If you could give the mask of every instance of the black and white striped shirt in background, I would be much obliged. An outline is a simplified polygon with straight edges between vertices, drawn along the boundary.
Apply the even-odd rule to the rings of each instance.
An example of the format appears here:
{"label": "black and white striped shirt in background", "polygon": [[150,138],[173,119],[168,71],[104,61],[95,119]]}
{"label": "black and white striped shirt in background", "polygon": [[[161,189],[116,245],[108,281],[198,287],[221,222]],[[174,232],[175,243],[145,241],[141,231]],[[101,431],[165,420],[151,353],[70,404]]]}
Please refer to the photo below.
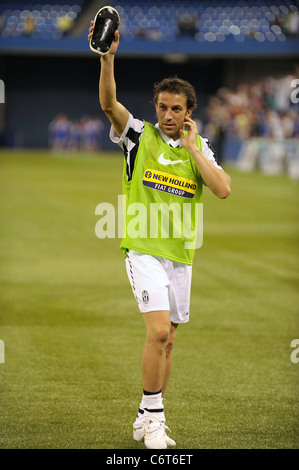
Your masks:
{"label": "black and white striped shirt in background", "polygon": [[[126,172],[128,181],[132,180],[133,169],[134,171],[134,165],[140,142],[144,128],[144,121],[130,114],[127,124],[122,135],[119,138],[112,125],[110,131],[110,139],[122,148],[126,161]],[[218,168],[222,169],[216,159],[216,154],[208,139],[202,137],[202,154],[206,157]],[[156,124],[158,130],[162,139],[170,146],[174,148],[181,146],[181,140],[179,139],[175,141],[164,134]]]}

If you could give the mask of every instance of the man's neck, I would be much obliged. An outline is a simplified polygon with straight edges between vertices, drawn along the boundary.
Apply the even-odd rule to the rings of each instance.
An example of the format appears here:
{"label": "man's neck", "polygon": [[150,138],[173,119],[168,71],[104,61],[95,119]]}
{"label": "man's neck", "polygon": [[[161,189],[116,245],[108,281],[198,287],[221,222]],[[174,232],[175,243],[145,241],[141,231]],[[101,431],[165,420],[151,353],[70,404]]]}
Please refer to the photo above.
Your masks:
{"label": "man's neck", "polygon": [[176,148],[181,146],[181,139],[174,140],[173,138],[169,137],[163,133],[161,129],[159,127],[158,122],[155,126],[158,130],[160,135],[164,142],[168,144],[170,146]]}

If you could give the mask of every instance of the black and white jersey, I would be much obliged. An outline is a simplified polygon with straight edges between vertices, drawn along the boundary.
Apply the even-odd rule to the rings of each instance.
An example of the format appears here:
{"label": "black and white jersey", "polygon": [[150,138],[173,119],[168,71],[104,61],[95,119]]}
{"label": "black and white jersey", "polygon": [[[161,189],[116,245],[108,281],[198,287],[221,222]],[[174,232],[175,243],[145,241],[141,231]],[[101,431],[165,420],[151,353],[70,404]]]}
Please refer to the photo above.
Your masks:
{"label": "black and white jersey", "polygon": [[[134,165],[140,142],[144,128],[144,121],[129,114],[129,118],[122,135],[119,138],[112,125],[110,131],[110,139],[122,148],[126,161],[126,168],[127,180],[130,181],[133,175]],[[202,154],[211,161],[217,168],[222,169],[216,159],[216,154],[208,139],[201,137],[202,143]],[[157,124],[155,126],[158,130],[162,139],[171,147],[176,148],[181,146],[181,139],[174,140],[163,133]]]}

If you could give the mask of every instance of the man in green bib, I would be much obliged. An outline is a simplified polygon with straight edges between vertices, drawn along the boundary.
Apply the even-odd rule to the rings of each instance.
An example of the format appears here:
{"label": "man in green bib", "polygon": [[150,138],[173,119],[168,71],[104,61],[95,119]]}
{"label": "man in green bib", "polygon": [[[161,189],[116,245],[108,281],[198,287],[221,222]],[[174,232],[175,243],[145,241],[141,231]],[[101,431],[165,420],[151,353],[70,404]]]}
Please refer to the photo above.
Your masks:
{"label": "man in green bib", "polygon": [[[109,53],[101,57],[101,67],[99,89],[101,107],[111,122],[110,138],[122,148],[125,157],[123,177],[123,192],[126,197],[126,221],[121,246],[124,253],[128,277],[146,328],[146,339],[143,350],[142,367],[143,392],[136,420],[133,425],[133,438],[139,441],[143,440],[148,449],[165,449],[176,444],[166,433],[163,398],[171,372],[173,348],[178,325],[189,321],[189,311],[192,269],[198,220],[197,206],[202,202],[202,186],[203,182],[218,198],[226,198],[230,193],[230,178],[217,162],[212,148],[207,140],[198,135],[196,123],[190,118],[196,106],[195,90],[189,83],[176,77],[166,78],[154,86],[154,101],[158,122],[155,126],[135,117],[117,100],[114,73],[114,60],[119,42],[119,34],[117,30]],[[138,227],[136,232],[136,212],[139,212]],[[93,29],[92,21],[88,38],[90,39]]]}

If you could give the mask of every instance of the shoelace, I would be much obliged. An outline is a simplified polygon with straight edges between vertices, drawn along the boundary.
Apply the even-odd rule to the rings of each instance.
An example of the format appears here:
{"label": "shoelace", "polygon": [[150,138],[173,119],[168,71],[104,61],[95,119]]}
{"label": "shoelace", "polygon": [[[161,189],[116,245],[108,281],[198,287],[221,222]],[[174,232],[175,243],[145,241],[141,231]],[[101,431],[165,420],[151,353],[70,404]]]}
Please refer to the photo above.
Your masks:
{"label": "shoelace", "polygon": [[166,429],[171,432],[171,431],[168,426],[164,425],[166,424],[155,418],[150,418],[147,425],[146,430],[146,432],[150,433],[152,438],[157,437],[161,437],[161,433],[163,436],[165,433],[165,429]]}

